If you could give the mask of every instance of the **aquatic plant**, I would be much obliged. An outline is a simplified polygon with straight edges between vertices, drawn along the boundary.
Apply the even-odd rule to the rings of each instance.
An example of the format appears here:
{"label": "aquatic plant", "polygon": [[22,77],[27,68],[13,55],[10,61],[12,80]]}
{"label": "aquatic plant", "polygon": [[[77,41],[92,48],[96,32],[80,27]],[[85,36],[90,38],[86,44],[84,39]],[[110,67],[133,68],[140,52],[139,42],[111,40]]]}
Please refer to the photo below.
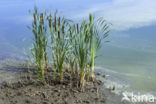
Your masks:
{"label": "aquatic plant", "polygon": [[[70,46],[69,45],[69,40],[68,42],[69,38],[68,39],[69,35],[69,32],[67,28],[68,28],[68,23],[66,19],[59,17],[61,16],[57,17],[57,12],[55,12],[53,19],[51,14],[50,14],[48,19],[49,23],[49,27],[51,39],[51,40],[52,56],[54,64],[54,68],[55,72],[57,71],[59,72],[60,80],[62,80],[63,79],[64,65],[66,61],[67,54],[69,51]],[[53,20],[55,21],[52,21]]]}
{"label": "aquatic plant", "polygon": [[80,73],[80,84],[82,88],[83,88],[83,87],[85,84],[85,78],[86,64],[88,60],[88,51],[89,53],[88,49],[89,49],[88,47],[89,43],[88,45],[89,39],[88,37],[89,33],[87,24],[85,20],[83,20],[80,26],[80,28],[78,24],[75,26],[73,27],[75,28],[74,31],[75,35],[74,33],[75,36],[74,41],[75,45],[74,43],[75,46],[73,46],[74,50],[73,49],[74,53],[75,57],[76,57],[76,61],[78,62]]}
{"label": "aquatic plant", "polygon": [[102,17],[96,20],[95,19],[93,15],[91,14],[89,14],[89,34],[90,50],[90,62],[91,72],[91,76],[93,80],[95,79],[94,70],[95,62],[95,58],[98,56],[96,56],[98,51],[99,51],[100,48],[102,43],[102,40],[108,36],[109,34],[109,30],[110,32],[109,28],[110,24],[106,23],[106,22]]}
{"label": "aquatic plant", "polygon": [[[47,30],[47,29],[44,23],[45,21],[45,14],[41,13],[39,14],[37,10],[37,8],[33,9],[35,10],[33,14],[33,20],[32,27],[28,27],[34,35],[33,43],[31,44],[33,44],[33,48],[31,50],[32,55],[35,61],[35,63],[37,66],[37,71],[39,78],[38,76],[39,80],[41,80],[43,83],[44,81],[44,77],[45,69],[48,68],[48,63],[47,48],[47,35],[46,37],[47,33],[46,34]],[[46,66],[44,66],[44,61],[45,63]]]}
{"label": "aquatic plant", "polygon": [[[71,72],[69,76],[75,76],[75,74],[78,80],[79,78],[79,84],[81,88],[84,88],[86,80],[91,77],[92,77],[93,81],[95,77],[94,73],[95,59],[97,56],[98,50],[100,49],[102,42],[102,40],[108,36],[109,32],[109,26],[103,18],[95,19],[95,18],[91,13],[89,16],[89,20],[83,20],[82,22],[78,23],[74,23],[73,21],[69,20],[57,15],[57,10],[54,14],[45,12],[46,13],[38,13],[37,9],[35,7],[35,11],[33,14],[34,19],[33,20],[32,27],[28,27],[32,32],[34,34],[33,47],[31,50],[33,58],[35,59],[35,62],[37,66],[37,70],[39,77],[44,83],[45,79],[45,76],[44,78],[45,73],[48,68],[48,52],[47,47],[50,47],[53,63],[52,68],[54,72],[55,73],[51,73],[55,80],[56,75],[59,75],[59,79],[62,83],[63,80],[65,69],[68,69],[65,71]],[[51,39],[50,46],[48,43],[48,37],[49,35]]]}

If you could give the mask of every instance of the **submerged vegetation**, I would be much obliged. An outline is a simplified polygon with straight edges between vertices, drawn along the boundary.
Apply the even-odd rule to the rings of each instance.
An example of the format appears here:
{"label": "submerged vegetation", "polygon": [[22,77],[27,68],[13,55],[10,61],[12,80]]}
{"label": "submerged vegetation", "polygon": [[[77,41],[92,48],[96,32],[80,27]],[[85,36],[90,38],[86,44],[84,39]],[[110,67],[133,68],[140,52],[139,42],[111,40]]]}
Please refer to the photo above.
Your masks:
{"label": "submerged vegetation", "polygon": [[[102,42],[102,40],[108,36],[109,32],[109,28],[110,24],[106,23],[106,22],[103,18],[99,18],[97,19],[91,14],[89,14],[89,20],[84,20],[79,23],[74,23],[73,21],[65,19],[64,17],[60,16],[59,16],[56,11],[54,14],[45,12],[46,13],[38,13],[37,8],[35,8],[35,10],[33,14],[33,21],[32,26],[28,28],[31,30],[34,35],[33,43],[33,47],[31,50],[32,55],[35,61],[34,62],[37,67],[37,71],[38,77],[42,82],[46,83],[45,79],[45,75],[49,69],[53,71],[51,79],[52,78],[56,79],[56,75],[60,76],[59,77],[59,81],[62,82],[64,77],[64,72],[68,72],[69,73],[71,77],[77,77],[79,85],[82,89],[85,85],[85,81],[92,79],[93,82],[95,79],[94,71],[95,59],[97,57],[97,53],[101,46]],[[52,65],[49,64],[51,55],[52,57]],[[49,68],[48,70],[48,66],[52,68]]]}

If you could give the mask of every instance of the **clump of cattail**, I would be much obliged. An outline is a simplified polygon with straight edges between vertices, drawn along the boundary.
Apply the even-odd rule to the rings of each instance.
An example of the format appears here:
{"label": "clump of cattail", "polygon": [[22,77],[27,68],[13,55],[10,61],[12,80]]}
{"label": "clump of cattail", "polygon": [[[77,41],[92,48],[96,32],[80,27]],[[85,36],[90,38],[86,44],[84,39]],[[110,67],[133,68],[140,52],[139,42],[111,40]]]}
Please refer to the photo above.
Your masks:
{"label": "clump of cattail", "polygon": [[[48,68],[48,50],[49,40],[48,36],[51,36],[51,44],[52,56],[54,64],[52,69],[54,69],[54,76],[55,78],[58,72],[58,74],[60,78],[60,82],[62,81],[65,67],[65,64],[70,64],[70,68],[68,69],[71,69],[72,75],[76,75],[77,79],[79,79],[77,86],[84,88],[86,80],[86,78],[88,79],[92,77],[93,79],[95,78],[94,73],[95,58],[98,51],[100,47],[102,39],[101,40],[101,36],[99,33],[103,32],[106,38],[107,35],[108,37],[108,26],[103,20],[95,21],[93,16],[91,13],[89,16],[89,20],[88,22],[84,20],[80,23],[75,24],[75,23],[68,21],[66,21],[63,17],[57,16],[57,10],[55,13],[53,18],[50,13],[47,17],[46,14],[47,12],[43,13],[39,13],[37,12],[37,8],[35,8],[35,11],[33,15],[34,19],[32,26],[30,29],[33,33],[35,37],[33,42],[34,48],[31,53],[35,60],[37,67],[37,72],[41,81],[46,83],[46,79],[45,75]],[[111,86],[110,89],[115,92],[115,86]],[[98,28],[98,27],[101,27],[100,32]],[[49,33],[47,33],[47,30],[49,30]],[[74,69],[75,66],[75,71]]]}

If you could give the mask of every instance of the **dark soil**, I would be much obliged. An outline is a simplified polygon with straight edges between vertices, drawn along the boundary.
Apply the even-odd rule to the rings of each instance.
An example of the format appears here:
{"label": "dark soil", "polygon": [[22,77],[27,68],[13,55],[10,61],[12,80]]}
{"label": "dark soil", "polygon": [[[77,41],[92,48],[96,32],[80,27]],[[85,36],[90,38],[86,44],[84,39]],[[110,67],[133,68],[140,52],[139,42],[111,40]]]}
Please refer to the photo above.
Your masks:
{"label": "dark soil", "polygon": [[76,81],[78,79],[70,80],[68,74],[65,74],[63,82],[60,82],[56,80],[54,82],[51,77],[47,76],[46,77],[46,82],[49,84],[44,84],[35,80],[31,80],[33,79],[30,77],[25,78],[21,77],[20,81],[15,82],[13,83],[3,82],[0,88],[0,104],[105,104],[106,98],[103,88],[103,83],[99,80],[94,81],[94,83],[90,81],[87,81],[85,85],[85,90],[83,91],[81,91],[77,84],[72,82]]}

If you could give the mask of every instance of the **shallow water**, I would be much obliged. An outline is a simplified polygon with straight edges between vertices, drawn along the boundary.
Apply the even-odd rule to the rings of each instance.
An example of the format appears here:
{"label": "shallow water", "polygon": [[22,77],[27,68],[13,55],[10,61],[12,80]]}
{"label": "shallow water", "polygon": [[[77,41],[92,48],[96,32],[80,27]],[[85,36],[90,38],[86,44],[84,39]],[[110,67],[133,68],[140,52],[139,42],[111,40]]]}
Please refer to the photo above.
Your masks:
{"label": "shallow water", "polygon": [[[110,70],[111,70],[115,71],[118,76],[122,76],[124,80],[129,82],[132,89],[145,92],[152,92],[156,93],[156,82],[155,84],[156,78],[156,63],[155,65],[156,59],[156,48],[152,49],[146,48],[145,47],[143,51],[141,48],[135,48],[135,45],[128,46],[127,43],[120,44],[118,42],[114,43],[105,44],[104,48],[101,50],[102,56],[98,58],[97,59],[97,64],[95,65],[107,68]],[[150,44],[148,43],[143,43],[139,45],[141,46],[139,47],[143,47]],[[140,44],[136,42],[135,42],[135,44]],[[156,46],[154,45],[153,45],[154,48]],[[154,40],[153,43],[155,44]],[[152,45],[150,45],[151,46],[152,48]],[[127,42],[129,42],[128,40]]]}
{"label": "shallow water", "polygon": [[[103,48],[99,52],[100,57],[96,59],[96,66],[106,68],[110,70],[110,74],[114,73],[113,75],[114,77],[110,80],[123,84],[128,84],[131,89],[144,92],[149,92],[156,93],[156,36],[156,25],[150,25],[138,28],[134,28],[122,31],[123,30],[112,30],[108,39],[106,39],[111,41],[111,42],[103,44]],[[14,0],[14,2],[8,0],[0,1],[0,56],[0,60],[3,60],[7,58],[11,58],[22,59],[24,55],[24,48],[28,48],[31,44],[32,35],[30,31],[28,30],[26,26],[31,24],[31,19],[28,12],[30,8],[32,10],[35,3],[40,9],[43,8],[53,7],[53,10],[56,9],[60,10],[62,15],[71,19],[73,17],[74,20],[78,20],[71,15],[75,12],[79,12],[81,10],[86,9],[85,3],[76,1],[76,3],[67,0],[62,3],[65,5],[60,5],[59,1],[53,3],[46,2],[42,0],[39,3],[39,0],[34,1],[30,0],[25,1],[23,0]],[[90,6],[94,4],[93,0],[92,2],[86,1]],[[104,1],[98,0],[97,3],[102,3]],[[113,25],[113,20],[112,23]]]}

